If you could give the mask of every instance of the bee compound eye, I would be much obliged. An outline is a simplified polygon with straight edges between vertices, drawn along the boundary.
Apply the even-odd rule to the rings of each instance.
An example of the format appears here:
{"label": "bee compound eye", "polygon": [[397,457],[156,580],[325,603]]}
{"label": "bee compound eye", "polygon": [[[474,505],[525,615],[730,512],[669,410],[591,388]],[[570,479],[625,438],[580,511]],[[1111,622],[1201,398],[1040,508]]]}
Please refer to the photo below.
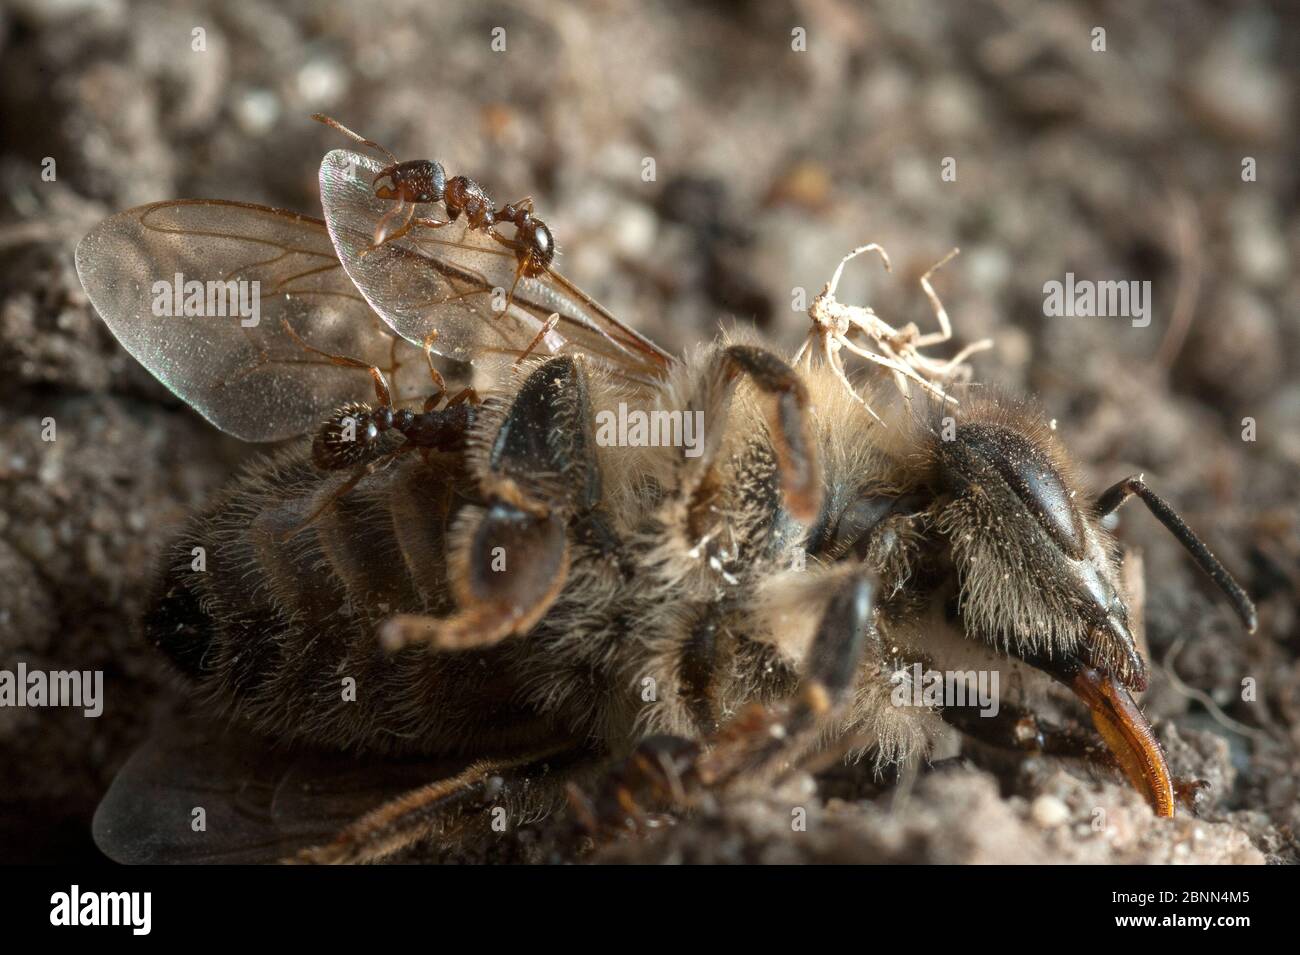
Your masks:
{"label": "bee compound eye", "polygon": [[1023,435],[1002,426],[977,424],[958,428],[956,443],[967,453],[998,474],[1009,489],[1018,497],[1031,517],[1065,555],[1076,561],[1083,559],[1085,552],[1083,521],[1070,488],[1044,451]]}

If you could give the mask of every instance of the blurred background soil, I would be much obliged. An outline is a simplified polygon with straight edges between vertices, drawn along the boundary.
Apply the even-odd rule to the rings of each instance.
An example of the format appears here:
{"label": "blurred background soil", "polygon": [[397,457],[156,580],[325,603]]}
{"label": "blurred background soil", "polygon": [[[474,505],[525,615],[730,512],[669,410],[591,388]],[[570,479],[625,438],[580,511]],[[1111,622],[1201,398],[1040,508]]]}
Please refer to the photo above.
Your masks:
{"label": "blurred background soil", "polygon": [[[531,194],[562,242],[561,269],[618,315],[672,349],[712,336],[721,322],[754,323],[791,349],[807,329],[791,290],[817,293],[845,251],[870,240],[888,247],[895,273],[866,258],[849,266],[838,297],[928,329],[934,321],[915,279],[954,245],[963,250],[935,279],[962,342],[993,336],[996,348],[975,358],[976,379],[1038,396],[1095,487],[1137,471],[1184,513],[1260,603],[1259,632],[1247,636],[1170,537],[1137,505],[1124,510],[1118,533],[1145,558],[1153,685],[1146,702],[1176,773],[1212,782],[1200,816],[1159,823],[1117,776],[1066,762],[965,752],[927,768],[906,794],[862,768],[831,773],[809,805],[808,832],[791,833],[788,793],[732,802],[651,838],[604,849],[604,859],[726,861],[1295,862],[1300,851],[1300,655],[1297,475],[1300,462],[1300,171],[1296,131],[1300,6],[1283,3],[1070,3],[994,0],[959,3],[660,3],[611,0],[574,5],[376,0],[364,3],[11,0],[0,5],[0,668],[103,669],[108,702],[97,721],[68,710],[0,709],[0,861],[94,859],[88,824],[97,801],[174,688],[134,631],[155,556],[176,523],[254,451],[216,433],[118,348],[87,302],[72,265],[75,242],[105,215],[163,197],[215,197],[262,202],[319,215],[316,167],[341,138],[307,118],[324,110],[409,158],[430,156],[485,183],[500,200]],[[1121,319],[1044,318],[1043,284],[1077,278],[1151,280],[1155,306],[1146,329]],[[532,828],[507,856],[545,858],[545,830]],[[42,418],[56,419],[57,441],[41,441]],[[806,30],[807,51],[792,50],[794,29]],[[955,160],[956,181],[940,180],[946,157]],[[41,179],[44,158],[56,160],[56,180]],[[505,28],[505,51],[491,49],[495,27]],[[1105,52],[1094,51],[1094,27],[1105,28]]]}

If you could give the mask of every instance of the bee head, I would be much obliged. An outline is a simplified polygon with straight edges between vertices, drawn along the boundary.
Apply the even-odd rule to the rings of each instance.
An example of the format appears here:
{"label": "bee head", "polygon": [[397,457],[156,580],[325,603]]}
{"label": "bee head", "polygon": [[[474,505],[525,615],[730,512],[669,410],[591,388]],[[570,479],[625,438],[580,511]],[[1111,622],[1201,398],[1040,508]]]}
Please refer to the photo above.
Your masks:
{"label": "bee head", "polygon": [[972,414],[936,443],[937,471],[946,503],[938,512],[937,528],[947,541],[959,584],[958,610],[967,632],[1039,665],[1056,669],[1081,664],[1102,669],[1130,689],[1144,689],[1148,671],[1129,628],[1129,616],[1121,585],[1119,556],[1088,499],[1078,490],[1064,455],[1051,432],[1022,412],[990,404]]}

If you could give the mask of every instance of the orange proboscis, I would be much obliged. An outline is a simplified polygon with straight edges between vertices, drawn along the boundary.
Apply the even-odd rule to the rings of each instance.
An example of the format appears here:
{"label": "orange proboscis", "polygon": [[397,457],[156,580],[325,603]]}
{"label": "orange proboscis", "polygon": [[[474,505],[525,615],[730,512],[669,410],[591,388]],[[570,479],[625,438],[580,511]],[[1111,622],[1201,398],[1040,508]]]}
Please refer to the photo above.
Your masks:
{"label": "orange proboscis", "polygon": [[1149,722],[1128,691],[1107,674],[1084,667],[1074,678],[1072,686],[1075,692],[1089,707],[1094,725],[1114,755],[1124,773],[1134,788],[1143,793],[1158,817],[1173,817],[1175,804],[1173,783],[1163,751],[1153,732]]}

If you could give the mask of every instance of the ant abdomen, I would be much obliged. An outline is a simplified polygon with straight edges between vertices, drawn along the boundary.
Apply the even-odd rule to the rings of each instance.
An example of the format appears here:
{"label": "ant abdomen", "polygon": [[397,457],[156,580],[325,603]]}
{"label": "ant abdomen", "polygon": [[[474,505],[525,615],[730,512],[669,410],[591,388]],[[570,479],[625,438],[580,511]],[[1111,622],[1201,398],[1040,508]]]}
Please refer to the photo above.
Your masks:
{"label": "ant abdomen", "polygon": [[496,212],[497,221],[514,223],[516,232],[513,240],[525,254],[523,261],[524,267],[524,274],[533,277],[546,273],[554,259],[556,248],[553,235],[545,222],[533,216],[527,207],[518,207],[513,203]]}

